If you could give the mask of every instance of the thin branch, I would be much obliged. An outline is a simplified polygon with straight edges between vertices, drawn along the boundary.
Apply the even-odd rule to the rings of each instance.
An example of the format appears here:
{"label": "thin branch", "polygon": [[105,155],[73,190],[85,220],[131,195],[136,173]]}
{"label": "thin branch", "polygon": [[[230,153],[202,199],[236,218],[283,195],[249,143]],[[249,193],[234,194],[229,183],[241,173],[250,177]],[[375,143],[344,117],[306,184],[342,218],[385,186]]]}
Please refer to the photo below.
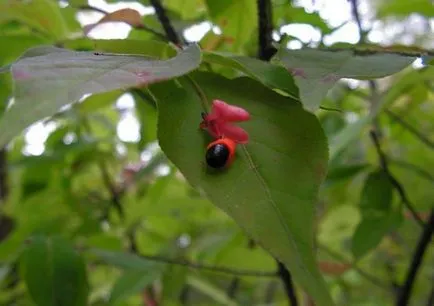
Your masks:
{"label": "thin branch", "polygon": [[348,1],[352,4],[351,5],[352,14],[356,22],[358,28],[359,36],[359,43],[360,43],[364,42],[365,38],[365,33],[362,26],[360,14],[358,8],[358,0],[350,0]]}
{"label": "thin branch", "polygon": [[374,129],[370,131],[370,136],[375,146],[380,163],[381,167],[388,177],[390,182],[398,193],[402,202],[407,208],[411,213],[414,219],[418,222],[421,227],[424,227],[424,223],[414,208],[413,205],[408,198],[404,188],[400,183],[391,173],[389,169],[387,160],[386,156],[382,150],[377,133]]}
{"label": "thin branch", "polygon": [[155,10],[155,12],[166,34],[168,40],[178,46],[182,45],[184,43],[183,42],[180,37],[176,32],[169,19],[166,13],[166,11],[159,0],[150,0],[151,4]]}
{"label": "thin branch", "polygon": [[335,259],[344,264],[350,265],[352,269],[359,273],[360,275],[373,284],[382,289],[389,292],[390,290],[389,286],[386,284],[380,279],[375,276],[368,273],[364,271],[355,264],[350,262],[347,260],[340,254],[330,249],[323,245],[318,245],[319,249],[326,253],[331,257]]}
{"label": "thin branch", "polygon": [[1,150],[0,148],[0,204],[5,201],[9,193],[8,183],[7,154],[7,150],[6,148],[2,148]]}
{"label": "thin branch", "polygon": [[[259,59],[265,61],[269,61],[275,53],[276,51],[272,44],[272,33],[273,29],[272,16],[272,5],[271,0],[257,0],[258,16],[258,42],[259,40],[258,57]],[[276,259],[276,262],[278,266],[278,274],[284,286],[288,299],[290,305],[295,306],[297,305],[297,301],[291,275],[285,265]]]}
{"label": "thin branch", "polygon": [[293,284],[291,275],[285,266],[280,262],[278,262],[278,273],[283,283],[284,287],[289,303],[290,306],[296,306],[299,304],[298,303]]}
{"label": "thin branch", "polygon": [[272,37],[273,26],[272,21],[272,4],[270,0],[258,0],[257,3],[258,11],[259,37],[259,41],[258,58],[265,61],[269,61],[274,54],[277,50],[273,47],[272,42],[273,42]]}
{"label": "thin branch", "polygon": [[432,286],[433,288],[431,289],[430,296],[428,298],[426,306],[430,306],[434,305],[434,285]]}
{"label": "thin branch", "polygon": [[434,149],[434,142],[421,133],[415,128],[408,123],[397,115],[391,111],[386,109],[385,113],[409,132],[423,143],[429,147],[430,149]]}
{"label": "thin branch", "polygon": [[243,270],[217,266],[195,263],[184,260],[175,259],[167,258],[162,256],[154,255],[146,255],[140,254],[139,256],[145,259],[157,262],[183,266],[195,269],[206,270],[238,276],[264,277],[276,277],[278,276],[276,272],[259,271],[251,270]]}
{"label": "thin branch", "polygon": [[[116,186],[112,181],[109,173],[107,164],[101,159],[98,163],[98,167],[101,174],[102,181],[109,192],[111,196],[111,200],[112,206],[116,209],[118,213],[120,218],[123,219],[125,215],[121,203],[120,198],[120,194],[121,194],[118,190]],[[92,132],[90,125],[86,117],[83,120],[83,125],[87,133],[91,134]]]}
{"label": "thin branch", "polygon": [[434,208],[432,208],[430,216],[428,222],[425,226],[423,231],[420,236],[418,244],[414,252],[410,266],[408,270],[405,282],[399,294],[397,299],[396,306],[403,306],[408,305],[409,300],[411,295],[412,288],[414,284],[416,277],[418,271],[420,267],[425,253],[430,243],[431,239],[434,229]]}
{"label": "thin branch", "polygon": [[[139,24],[141,25],[131,25],[134,29],[141,30],[151,33],[163,40],[166,41],[167,39],[165,35],[143,24]],[[82,10],[88,10],[100,13],[104,15],[108,15],[110,13],[106,11],[97,7],[96,7],[89,5],[80,5],[82,6],[78,6],[77,9]]]}

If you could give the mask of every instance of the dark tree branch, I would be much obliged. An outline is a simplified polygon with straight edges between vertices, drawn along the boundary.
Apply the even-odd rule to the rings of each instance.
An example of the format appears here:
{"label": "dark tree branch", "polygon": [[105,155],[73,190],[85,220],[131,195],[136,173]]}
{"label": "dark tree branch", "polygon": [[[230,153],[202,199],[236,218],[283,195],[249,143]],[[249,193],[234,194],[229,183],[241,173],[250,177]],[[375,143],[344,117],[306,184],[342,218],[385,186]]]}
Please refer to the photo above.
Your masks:
{"label": "dark tree branch", "polygon": [[0,204],[1,206],[1,202],[5,201],[9,193],[8,183],[7,160],[7,152],[6,148],[2,148],[1,150],[0,148]]}
{"label": "dark tree branch", "polygon": [[151,4],[155,10],[155,12],[166,34],[168,40],[178,46],[180,46],[184,43],[176,32],[169,19],[166,13],[166,11],[159,0],[150,0]]}
{"label": "dark tree branch", "polygon": [[351,8],[353,17],[355,20],[358,28],[359,36],[359,43],[360,43],[364,42],[365,38],[365,33],[363,29],[360,14],[358,8],[358,0],[349,0],[349,1],[351,4]]}
{"label": "dark tree branch", "polygon": [[370,136],[376,148],[379,159],[380,164],[383,170],[386,174],[388,176],[389,180],[398,193],[402,202],[407,208],[411,213],[414,219],[418,222],[421,227],[424,227],[424,223],[423,221],[415,210],[412,204],[408,198],[404,188],[399,182],[391,173],[389,169],[387,160],[386,156],[382,150],[377,132],[374,130],[370,130]]}
{"label": "dark tree branch", "polygon": [[419,241],[413,255],[411,264],[408,270],[405,282],[401,289],[397,299],[396,306],[407,306],[411,295],[412,288],[414,284],[416,277],[418,271],[420,267],[426,250],[431,241],[431,237],[433,233],[434,229],[434,207],[431,211],[430,216],[419,239]]}
{"label": "dark tree branch", "polygon": [[265,61],[269,61],[276,52],[276,48],[273,47],[272,42],[273,42],[272,37],[273,26],[272,21],[272,5],[271,0],[257,0],[258,13],[259,37],[259,43],[258,58]]}
{"label": "dark tree branch", "polygon": [[[118,213],[120,218],[123,219],[124,217],[124,213],[123,208],[121,204],[120,198],[121,194],[114,183],[112,181],[109,173],[107,164],[101,159],[98,163],[98,167],[101,174],[101,177],[104,184],[109,193],[110,193],[112,206],[116,209]],[[87,133],[92,134],[92,130],[87,118],[83,118],[83,126]]]}
{"label": "dark tree branch", "polygon": [[386,109],[385,113],[409,132],[423,143],[429,147],[430,149],[434,149],[434,142],[421,133],[415,128],[408,123],[397,115],[391,111]]}
{"label": "dark tree branch", "polygon": [[284,287],[289,303],[290,306],[296,306],[299,304],[298,303],[294,288],[291,275],[284,265],[280,262],[278,262],[278,270],[279,276],[281,279],[283,283]]}
{"label": "dark tree branch", "polygon": [[[266,61],[270,60],[277,50],[273,47],[272,42],[273,21],[272,16],[272,4],[271,0],[257,0],[258,16],[258,38],[259,42],[258,57],[261,60]],[[284,286],[288,299],[290,305],[295,306],[297,305],[297,301],[291,275],[283,263],[282,263],[276,259],[276,262],[278,266],[278,274]]]}

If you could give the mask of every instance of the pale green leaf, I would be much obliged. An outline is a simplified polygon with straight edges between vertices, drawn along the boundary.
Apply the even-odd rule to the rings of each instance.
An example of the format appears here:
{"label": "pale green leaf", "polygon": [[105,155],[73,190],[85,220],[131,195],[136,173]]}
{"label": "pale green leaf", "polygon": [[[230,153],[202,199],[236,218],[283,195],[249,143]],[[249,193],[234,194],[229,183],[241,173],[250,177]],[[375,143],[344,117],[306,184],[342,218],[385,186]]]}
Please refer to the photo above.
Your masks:
{"label": "pale green leaf", "polygon": [[411,64],[417,58],[414,56],[406,56],[401,54],[374,52],[365,52],[350,50],[321,50],[311,49],[289,50],[283,46],[278,52],[277,57],[289,71],[291,71],[295,77],[296,83],[299,87],[301,100],[305,108],[311,111],[317,110],[330,88],[334,86],[336,82],[342,78],[365,79],[373,79],[380,78],[391,75],[400,71]]}
{"label": "pale green leaf", "polygon": [[139,56],[127,55],[104,54],[89,52],[74,52],[64,49],[49,47],[39,47],[28,50],[11,68],[14,79],[14,92],[15,102],[2,118],[0,122],[0,146],[3,146],[15,136],[31,124],[46,117],[54,114],[63,106],[78,100],[85,94],[106,92],[112,90],[145,85],[150,83],[172,78],[182,75],[194,69],[199,65],[201,58],[200,50],[196,45],[192,45],[176,56],[165,61],[155,60]]}

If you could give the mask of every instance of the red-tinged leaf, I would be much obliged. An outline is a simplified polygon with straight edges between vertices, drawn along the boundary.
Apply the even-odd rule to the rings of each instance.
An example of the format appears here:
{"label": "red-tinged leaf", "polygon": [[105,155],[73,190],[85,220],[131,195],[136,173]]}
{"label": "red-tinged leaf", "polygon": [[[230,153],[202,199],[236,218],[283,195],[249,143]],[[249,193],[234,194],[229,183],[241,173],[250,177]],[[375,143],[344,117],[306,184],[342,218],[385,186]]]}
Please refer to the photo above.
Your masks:
{"label": "red-tinged leaf", "polygon": [[101,18],[98,22],[88,25],[84,27],[84,31],[86,35],[93,29],[97,26],[104,23],[111,22],[123,22],[133,27],[139,27],[143,25],[141,16],[139,12],[133,9],[129,8],[124,8],[126,9],[121,9],[108,14]]}
{"label": "red-tinged leaf", "polygon": [[156,60],[145,57],[132,55],[106,54],[90,52],[75,52],[64,49],[52,47],[39,47],[28,50],[24,55],[13,64],[11,69],[14,80],[14,94],[15,102],[0,120],[0,148],[32,123],[54,114],[63,106],[78,100],[85,94],[98,93],[138,86],[144,86],[148,84],[180,76],[198,67],[201,59],[200,50],[197,45],[191,45],[174,57],[167,60]]}

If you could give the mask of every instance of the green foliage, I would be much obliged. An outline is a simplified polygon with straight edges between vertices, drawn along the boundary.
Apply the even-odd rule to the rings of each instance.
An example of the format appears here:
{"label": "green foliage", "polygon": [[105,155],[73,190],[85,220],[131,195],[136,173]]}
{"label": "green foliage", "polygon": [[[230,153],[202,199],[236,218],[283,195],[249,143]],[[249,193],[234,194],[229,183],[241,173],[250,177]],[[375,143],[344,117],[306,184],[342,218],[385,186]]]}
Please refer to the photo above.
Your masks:
{"label": "green foliage", "polygon": [[65,239],[54,237],[45,237],[41,236],[32,238],[24,249],[20,261],[20,265],[22,270],[22,274],[29,292],[32,298],[37,305],[61,305],[70,306],[85,305],[88,297],[88,287],[85,264],[82,258]]}
{"label": "green foliage", "polygon": [[[270,1],[273,23],[273,43],[278,51],[268,63],[256,58],[260,43],[257,1],[161,0],[170,22],[180,36],[192,26],[211,27],[199,41],[177,47],[166,39],[167,24],[162,24],[155,13],[143,15],[136,10],[118,11],[125,6],[105,7],[110,18],[133,26],[126,39],[92,39],[77,18],[90,19],[88,1],[16,1],[0,0],[0,157],[0,305],[57,305],[92,306],[123,305],[287,305],[288,296],[277,273],[277,258],[291,273],[298,304],[373,306],[393,305],[398,298],[392,288],[405,282],[422,229],[409,208],[425,223],[433,206],[434,160],[433,52],[428,50],[431,31],[415,27],[408,18],[415,13],[427,27],[434,7],[430,1],[369,1],[371,15],[381,20],[379,30],[361,11],[362,35],[358,46],[341,41],[328,48],[326,42],[346,24],[327,21],[320,5],[314,10],[281,0]],[[249,143],[237,145],[234,162],[222,171],[209,171],[204,156],[212,137],[200,128],[201,112],[209,111],[215,98],[250,111],[251,119],[237,124],[249,133]],[[413,285],[408,305],[426,305],[432,289],[431,278],[434,256],[432,247],[426,250]],[[284,35],[285,25],[306,24],[319,32],[319,39],[303,37],[304,33]],[[380,32],[391,45],[375,45],[368,41]],[[95,33],[108,24],[98,25],[102,12],[89,23],[96,24]],[[337,12],[352,11],[350,0]],[[296,50],[289,48],[295,40],[305,48]],[[157,1],[140,1],[143,6],[152,6]],[[411,64],[419,57],[424,66]],[[380,143],[373,143],[372,131]],[[390,28],[400,29],[392,36]],[[400,45],[411,40],[415,45]]]}

